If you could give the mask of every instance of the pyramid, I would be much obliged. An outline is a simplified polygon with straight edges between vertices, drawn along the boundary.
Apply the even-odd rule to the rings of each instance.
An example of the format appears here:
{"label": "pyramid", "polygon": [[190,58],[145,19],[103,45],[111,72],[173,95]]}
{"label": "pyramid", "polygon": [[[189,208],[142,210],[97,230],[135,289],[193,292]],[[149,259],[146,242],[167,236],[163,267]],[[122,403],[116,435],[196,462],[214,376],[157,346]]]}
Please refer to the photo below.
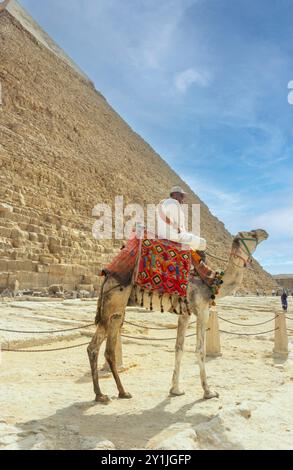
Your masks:
{"label": "pyramid", "polygon": [[[95,88],[92,82],[35,22],[16,1],[12,0],[0,14],[0,74],[2,97],[0,112],[0,291],[18,281],[20,289],[40,289],[55,284],[61,284],[68,289],[94,289],[100,282],[99,271],[119,249],[120,242],[108,240],[95,240],[92,235],[93,218],[92,209],[99,202],[113,204],[115,195],[124,195],[125,202],[148,203],[157,203],[167,195],[170,187],[179,184],[190,194],[189,202],[201,204],[201,235],[207,239],[210,252],[225,260],[230,250],[232,238],[222,222],[212,215],[208,208],[172,169],[115,111]],[[274,279],[254,260],[254,269],[245,273],[244,286],[245,290],[270,289],[277,287]],[[211,259],[212,267],[225,268],[224,262]],[[253,227],[240,227],[246,230]]]}

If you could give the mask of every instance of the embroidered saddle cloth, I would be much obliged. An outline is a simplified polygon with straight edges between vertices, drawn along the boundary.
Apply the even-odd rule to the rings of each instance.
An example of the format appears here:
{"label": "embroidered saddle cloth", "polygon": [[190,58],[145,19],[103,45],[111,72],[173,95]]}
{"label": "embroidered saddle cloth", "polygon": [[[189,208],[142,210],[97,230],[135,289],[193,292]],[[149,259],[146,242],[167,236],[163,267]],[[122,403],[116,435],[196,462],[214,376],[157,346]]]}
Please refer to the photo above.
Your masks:
{"label": "embroidered saddle cloth", "polygon": [[134,280],[137,286],[143,289],[161,294],[175,295],[183,299],[186,299],[186,294],[191,263],[190,250],[183,250],[181,244],[167,240],[157,239],[143,238],[141,242],[138,262]]}

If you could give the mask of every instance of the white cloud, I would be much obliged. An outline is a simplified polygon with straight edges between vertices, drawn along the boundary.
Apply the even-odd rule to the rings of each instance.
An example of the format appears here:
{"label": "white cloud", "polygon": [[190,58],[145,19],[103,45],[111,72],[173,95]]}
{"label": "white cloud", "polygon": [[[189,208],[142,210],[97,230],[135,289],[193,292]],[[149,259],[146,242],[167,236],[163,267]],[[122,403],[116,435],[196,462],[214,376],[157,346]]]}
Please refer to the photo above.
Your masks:
{"label": "white cloud", "polygon": [[194,68],[189,68],[177,74],[175,78],[175,84],[176,88],[180,93],[184,94],[191,85],[207,86],[210,82],[210,78],[206,71],[199,71]]}
{"label": "white cloud", "polygon": [[293,237],[293,204],[286,206],[280,207],[266,212],[253,218],[252,221],[255,225],[261,226],[265,228],[270,232],[277,236]]}

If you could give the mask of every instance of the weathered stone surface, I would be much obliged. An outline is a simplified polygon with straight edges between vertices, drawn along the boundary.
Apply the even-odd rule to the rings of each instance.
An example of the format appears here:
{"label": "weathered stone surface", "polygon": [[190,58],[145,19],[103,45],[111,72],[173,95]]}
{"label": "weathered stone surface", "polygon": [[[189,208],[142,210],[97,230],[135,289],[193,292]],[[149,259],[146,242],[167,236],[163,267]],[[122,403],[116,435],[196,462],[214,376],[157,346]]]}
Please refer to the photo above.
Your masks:
{"label": "weathered stone surface", "polygon": [[197,441],[197,437],[195,432],[189,424],[183,423],[175,423],[152,438],[147,444],[146,449],[159,450],[194,450],[198,449]]}
{"label": "weathered stone surface", "polygon": [[64,291],[64,286],[60,284],[58,285],[53,285],[49,286],[48,291],[50,295],[54,295],[60,293]]}
{"label": "weathered stone surface", "polygon": [[115,450],[115,445],[110,441],[106,439],[100,437],[92,436],[87,436],[89,437],[82,438],[81,441],[80,445],[80,449],[85,450]]}
{"label": "weathered stone surface", "polygon": [[12,213],[13,211],[13,207],[9,204],[4,203],[0,203],[0,212],[3,213]]}

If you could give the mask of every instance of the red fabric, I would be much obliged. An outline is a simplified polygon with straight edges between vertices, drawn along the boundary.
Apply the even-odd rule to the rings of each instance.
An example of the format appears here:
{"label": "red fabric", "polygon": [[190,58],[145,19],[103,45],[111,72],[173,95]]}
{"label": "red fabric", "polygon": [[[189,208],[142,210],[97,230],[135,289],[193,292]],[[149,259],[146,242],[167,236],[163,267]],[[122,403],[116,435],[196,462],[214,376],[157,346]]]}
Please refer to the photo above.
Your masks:
{"label": "red fabric", "polygon": [[142,240],[137,274],[136,275],[136,284],[151,291],[156,291],[162,294],[165,293],[172,295],[176,294],[185,299],[191,262],[190,257],[190,250],[181,250],[181,244],[167,240],[150,239],[146,238]]}
{"label": "red fabric", "polygon": [[121,249],[121,250],[109,265],[108,265],[102,270],[102,274],[110,274],[116,279],[124,285],[131,283],[132,276],[137,258],[140,240],[135,236],[128,240],[125,247]]}

